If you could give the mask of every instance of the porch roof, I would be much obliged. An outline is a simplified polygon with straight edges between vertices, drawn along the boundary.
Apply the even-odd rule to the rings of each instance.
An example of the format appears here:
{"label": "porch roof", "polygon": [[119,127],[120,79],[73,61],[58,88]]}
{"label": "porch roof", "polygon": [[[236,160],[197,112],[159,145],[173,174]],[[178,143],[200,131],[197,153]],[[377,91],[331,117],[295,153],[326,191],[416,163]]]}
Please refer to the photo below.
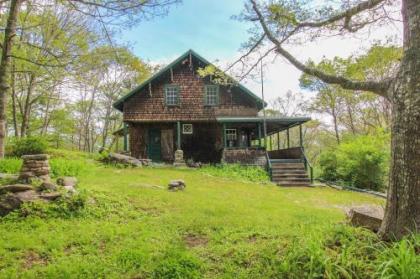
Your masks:
{"label": "porch roof", "polygon": [[[266,117],[267,133],[270,134],[279,132],[298,125],[302,124],[311,120],[311,117]],[[255,117],[216,117],[217,122],[224,123],[264,123],[264,117],[260,116]]]}

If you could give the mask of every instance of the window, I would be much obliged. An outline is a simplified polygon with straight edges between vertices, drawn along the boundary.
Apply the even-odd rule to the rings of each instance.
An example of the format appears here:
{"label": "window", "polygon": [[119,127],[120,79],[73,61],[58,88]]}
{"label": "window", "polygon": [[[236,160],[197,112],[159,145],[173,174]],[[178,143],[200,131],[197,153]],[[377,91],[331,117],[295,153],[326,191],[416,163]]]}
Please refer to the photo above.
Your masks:
{"label": "window", "polygon": [[205,86],[204,99],[204,104],[207,106],[214,106],[218,105],[219,101],[219,89],[218,85],[207,85]]}
{"label": "window", "polygon": [[182,127],[182,133],[185,134],[193,134],[193,125],[191,124],[183,124]]}
{"label": "window", "polygon": [[165,97],[166,105],[169,106],[174,106],[179,104],[179,100],[180,100],[179,96],[180,92],[179,86],[175,85],[166,85],[165,88]]}
{"label": "window", "polygon": [[237,130],[235,129],[226,129],[226,139],[229,140],[233,141],[237,139]]}

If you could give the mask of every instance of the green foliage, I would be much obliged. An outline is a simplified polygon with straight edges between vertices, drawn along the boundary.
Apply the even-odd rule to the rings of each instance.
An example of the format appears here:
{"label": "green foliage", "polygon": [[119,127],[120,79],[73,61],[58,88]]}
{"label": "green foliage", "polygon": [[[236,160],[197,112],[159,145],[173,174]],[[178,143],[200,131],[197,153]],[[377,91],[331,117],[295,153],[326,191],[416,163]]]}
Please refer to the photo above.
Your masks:
{"label": "green foliage", "polygon": [[269,178],[268,174],[263,168],[254,166],[242,166],[238,164],[220,164],[216,165],[206,166],[200,169],[200,172],[210,175],[215,176],[221,177],[230,178],[241,180],[255,182],[268,182]]}
{"label": "green foliage", "polygon": [[419,263],[420,265],[420,257],[416,254],[415,250],[420,248],[418,241],[415,236],[410,236],[403,240],[390,246],[380,241],[375,234],[363,229],[359,229],[341,225],[333,228],[313,231],[310,235],[303,238],[297,238],[287,246],[286,251],[280,261],[277,273],[277,277],[284,278],[408,278],[418,278],[420,274]]}
{"label": "green foliage", "polygon": [[21,168],[22,164],[22,160],[18,158],[10,157],[8,158],[0,159],[0,173],[6,173],[13,174],[17,174]]}
{"label": "green foliage", "polygon": [[200,270],[201,266],[200,262],[197,258],[192,256],[186,252],[178,249],[174,247],[173,250],[169,251],[165,254],[161,258],[157,259],[158,264],[155,268],[153,272],[153,278],[169,279],[198,278],[202,278]]}
{"label": "green foliage", "polygon": [[22,218],[29,218],[27,217],[36,218],[69,218],[77,216],[82,213],[87,201],[87,193],[83,191],[73,195],[68,195],[63,193],[63,196],[54,202],[46,203],[42,201],[36,201],[22,204],[22,207],[6,216],[4,220],[12,221],[16,221]]}
{"label": "green foliage", "polygon": [[45,153],[48,147],[48,143],[47,142],[44,138],[40,137],[30,136],[32,137],[16,138],[9,144],[11,144],[10,149],[11,154],[10,155],[14,156],[19,157],[23,155],[36,154],[40,154]]}
{"label": "green foliage", "polygon": [[91,166],[91,163],[87,163],[86,161],[82,160],[71,160],[64,158],[53,158],[49,161],[51,168],[52,176],[56,177],[61,176],[75,176],[77,177],[89,171],[89,167]]}
{"label": "green foliage", "polygon": [[364,189],[379,190],[383,190],[385,183],[385,177],[388,169],[387,160],[388,156],[385,136],[360,136],[347,140],[335,148],[324,152],[320,157],[319,163],[322,170],[321,178],[331,181],[343,181],[353,187]]}

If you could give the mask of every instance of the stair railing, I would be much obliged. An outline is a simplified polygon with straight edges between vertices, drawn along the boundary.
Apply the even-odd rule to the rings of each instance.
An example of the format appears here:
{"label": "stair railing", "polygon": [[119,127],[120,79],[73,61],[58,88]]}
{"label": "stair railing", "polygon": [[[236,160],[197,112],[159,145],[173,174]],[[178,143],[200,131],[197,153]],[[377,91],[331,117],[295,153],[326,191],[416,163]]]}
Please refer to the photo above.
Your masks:
{"label": "stair railing", "polygon": [[272,179],[272,166],[271,161],[268,154],[268,153],[267,149],[265,152],[267,163],[267,171],[269,175],[270,179],[271,181]]}
{"label": "stair railing", "polygon": [[311,184],[313,184],[314,179],[313,176],[313,168],[308,159],[307,158],[306,153],[305,155],[304,149],[302,146],[301,149],[302,157],[304,165],[306,171],[308,171],[308,167],[309,169],[309,171]]}

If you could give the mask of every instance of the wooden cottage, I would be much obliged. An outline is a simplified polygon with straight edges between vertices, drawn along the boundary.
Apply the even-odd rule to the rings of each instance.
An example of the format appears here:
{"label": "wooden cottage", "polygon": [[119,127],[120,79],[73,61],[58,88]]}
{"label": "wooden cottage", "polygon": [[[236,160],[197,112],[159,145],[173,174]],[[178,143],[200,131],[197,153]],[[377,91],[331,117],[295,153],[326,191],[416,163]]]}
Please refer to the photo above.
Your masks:
{"label": "wooden cottage", "polygon": [[[178,164],[185,164],[186,160],[209,163],[225,162],[268,166],[273,179],[285,185],[294,185],[309,184],[309,179],[304,169],[307,165],[302,146],[301,124],[311,119],[308,118],[267,118],[265,122],[258,112],[266,105],[261,99],[241,84],[224,86],[213,83],[210,77],[202,78],[196,70],[211,64],[193,50],[189,50],[129,93],[114,103],[114,107],[123,113],[124,128],[122,133],[124,137],[124,150],[138,158],[148,158],[154,161]],[[300,145],[290,149],[289,128],[300,126]],[[272,135],[277,135],[277,148],[270,146],[264,138],[264,125],[271,144]],[[287,131],[287,148],[280,148],[279,132]]]}

